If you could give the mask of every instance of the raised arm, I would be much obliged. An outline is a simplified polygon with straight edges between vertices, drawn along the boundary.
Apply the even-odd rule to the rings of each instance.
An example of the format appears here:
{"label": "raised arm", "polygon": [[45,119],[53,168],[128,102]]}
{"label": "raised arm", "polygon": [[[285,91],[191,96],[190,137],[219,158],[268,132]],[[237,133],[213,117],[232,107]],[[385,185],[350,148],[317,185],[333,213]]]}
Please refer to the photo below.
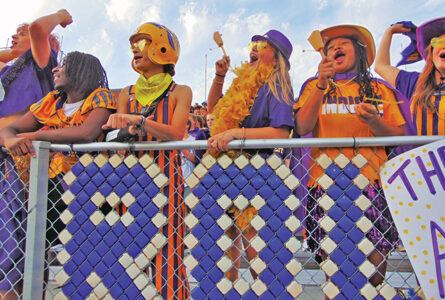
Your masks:
{"label": "raised arm", "polygon": [[208,113],[212,113],[214,108],[218,102],[218,101],[222,95],[223,88],[225,76],[227,72],[230,65],[230,59],[228,56],[224,56],[224,57],[216,62],[215,67],[216,73],[209,92],[207,103]]}
{"label": "raised arm", "polygon": [[44,68],[48,64],[51,50],[50,42],[49,41],[50,35],[54,28],[58,25],[65,27],[73,22],[71,15],[70,15],[66,9],[62,9],[57,12],[40,18],[31,23],[30,28],[31,49],[34,58],[40,68]]}
{"label": "raised arm", "polygon": [[397,76],[401,70],[391,65],[390,58],[390,49],[392,38],[393,33],[401,33],[410,31],[411,29],[405,27],[401,24],[394,24],[386,30],[381,41],[377,52],[375,64],[375,70],[380,76],[394,87],[395,87],[396,80]]}
{"label": "raised arm", "polygon": [[323,102],[324,91],[328,88],[328,79],[334,75],[333,59],[328,57],[324,57],[320,63],[318,70],[318,81],[312,91],[307,100],[303,105],[298,111],[295,117],[296,118],[297,132],[301,137],[311,132],[314,128],[318,120],[319,113]]}

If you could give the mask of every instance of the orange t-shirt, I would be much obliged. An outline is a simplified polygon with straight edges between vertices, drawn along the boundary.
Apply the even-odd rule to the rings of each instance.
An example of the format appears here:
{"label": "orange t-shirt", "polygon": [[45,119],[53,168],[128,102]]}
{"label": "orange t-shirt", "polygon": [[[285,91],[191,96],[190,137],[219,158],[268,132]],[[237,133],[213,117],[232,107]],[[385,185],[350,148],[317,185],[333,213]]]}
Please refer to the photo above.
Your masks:
{"label": "orange t-shirt", "polygon": [[[359,85],[353,82],[340,86],[348,80],[337,81],[336,93],[328,97],[326,91],[323,99],[323,103],[319,113],[318,120],[312,132],[314,137],[325,138],[350,137],[373,137],[374,135],[368,125],[360,121],[355,112],[355,104],[360,103],[359,92]],[[368,160],[368,164],[362,168],[361,173],[368,178],[371,182],[379,179],[378,172],[380,167],[387,157],[384,147],[369,147],[365,148],[361,147],[354,150],[353,148],[319,148],[313,147],[312,152],[309,186],[317,185],[316,180],[325,172],[315,161],[322,153],[326,153],[331,159],[335,159],[341,152],[350,159],[359,153],[363,155]],[[379,112],[382,118],[389,124],[393,126],[400,126],[406,123],[399,110],[393,91],[385,85],[374,81],[373,86],[378,86],[377,94],[376,98],[383,99],[394,103],[383,103],[378,105]],[[301,108],[306,102],[316,85],[318,79],[314,79],[306,83],[297,103],[297,108]]]}
{"label": "orange t-shirt", "polygon": [[[51,92],[39,101],[31,106],[30,109],[37,121],[45,126],[41,130],[64,128],[69,127],[78,126],[82,125],[89,115],[91,111],[97,108],[105,108],[114,110],[116,106],[115,100],[110,91],[102,88],[98,88],[88,96],[78,110],[74,114],[69,117],[65,115],[63,107],[64,102],[60,95],[55,91]],[[54,154],[51,160],[49,174],[51,179],[61,172],[65,173],[77,162],[78,158],[74,155],[66,157],[59,152]]]}

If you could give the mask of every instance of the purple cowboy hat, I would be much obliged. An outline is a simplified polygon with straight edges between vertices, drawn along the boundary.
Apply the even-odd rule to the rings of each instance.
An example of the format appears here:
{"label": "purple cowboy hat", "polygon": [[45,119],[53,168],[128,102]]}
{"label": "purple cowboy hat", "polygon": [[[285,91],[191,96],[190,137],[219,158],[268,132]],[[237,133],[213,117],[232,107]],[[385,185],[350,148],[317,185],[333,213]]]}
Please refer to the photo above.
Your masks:
{"label": "purple cowboy hat", "polygon": [[442,18],[437,18],[429,21],[419,26],[417,30],[417,47],[420,53],[424,60],[426,60],[425,52],[426,48],[430,45],[431,39],[445,34],[445,17],[440,17]]}
{"label": "purple cowboy hat", "polygon": [[275,48],[284,56],[286,63],[290,70],[290,64],[289,60],[293,49],[292,45],[288,38],[283,34],[280,32],[276,30],[270,30],[263,35],[256,35],[252,37],[251,41],[255,41],[264,40],[271,44],[274,48]]}

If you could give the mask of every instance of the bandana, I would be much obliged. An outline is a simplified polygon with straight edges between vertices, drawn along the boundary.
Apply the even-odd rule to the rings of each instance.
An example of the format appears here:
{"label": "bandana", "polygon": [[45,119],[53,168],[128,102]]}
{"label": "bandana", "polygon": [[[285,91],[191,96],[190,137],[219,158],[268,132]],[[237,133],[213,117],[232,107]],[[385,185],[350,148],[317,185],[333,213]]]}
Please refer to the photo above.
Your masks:
{"label": "bandana", "polygon": [[166,73],[162,73],[152,76],[147,79],[142,73],[136,82],[135,89],[135,96],[138,102],[139,102],[144,106],[150,106],[153,102],[156,99],[168,88],[173,80],[171,75]]}
{"label": "bandana", "polygon": [[422,58],[417,48],[417,36],[416,34],[417,26],[415,25],[410,21],[401,21],[403,22],[398,22],[395,24],[402,24],[405,28],[409,28],[411,30],[410,31],[402,33],[404,35],[410,38],[410,43],[401,53],[402,59],[397,63],[396,67],[398,67],[404,65],[411,64],[419,61],[423,59]]}

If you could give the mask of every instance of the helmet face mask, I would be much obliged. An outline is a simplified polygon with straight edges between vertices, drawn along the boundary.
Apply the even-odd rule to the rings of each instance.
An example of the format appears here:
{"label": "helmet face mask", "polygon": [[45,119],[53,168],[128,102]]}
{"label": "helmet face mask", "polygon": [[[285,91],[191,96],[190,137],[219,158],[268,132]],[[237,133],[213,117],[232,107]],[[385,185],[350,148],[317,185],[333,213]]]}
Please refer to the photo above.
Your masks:
{"label": "helmet face mask", "polygon": [[137,29],[130,37],[130,41],[132,48],[135,43],[134,42],[139,36],[143,35],[147,39],[151,40],[151,42],[147,48],[149,58],[152,62],[163,65],[171,64],[175,65],[178,60],[180,51],[180,47],[179,42],[176,36],[171,30],[164,26],[156,23],[145,23],[140,26]]}

